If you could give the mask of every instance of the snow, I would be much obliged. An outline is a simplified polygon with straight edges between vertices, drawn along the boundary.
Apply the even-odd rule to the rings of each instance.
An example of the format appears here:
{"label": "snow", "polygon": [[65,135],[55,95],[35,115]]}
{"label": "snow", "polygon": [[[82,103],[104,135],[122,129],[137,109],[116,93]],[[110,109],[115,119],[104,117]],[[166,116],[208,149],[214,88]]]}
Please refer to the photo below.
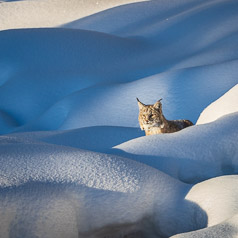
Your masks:
{"label": "snow", "polygon": [[211,104],[206,108],[204,110],[201,114],[196,124],[202,124],[211,122],[216,120],[222,116],[228,114],[233,113],[238,111],[238,85],[236,85],[217,100]]}
{"label": "snow", "polygon": [[[17,210],[11,213],[11,219],[2,217],[4,224],[8,225],[10,232],[16,232],[14,226],[12,231],[10,226],[17,219],[17,229],[22,232],[26,229],[32,229],[39,224],[41,226],[40,231],[36,230],[34,236],[41,232],[46,232],[45,227],[50,226],[56,234],[50,233],[52,237],[61,237],[60,233],[57,229],[59,225],[66,226],[69,222],[71,226],[78,226],[79,231],[83,233],[101,227],[113,224],[132,223],[141,219],[145,216],[151,216],[151,219],[158,219],[154,213],[163,213],[164,207],[170,207],[176,202],[182,201],[183,196],[187,189],[185,185],[154,169],[123,158],[74,149],[69,147],[65,147],[39,143],[22,141],[15,138],[8,137],[2,138],[1,149],[1,178],[2,176],[1,185],[2,189],[1,204],[6,203]],[[70,209],[66,214],[67,218],[72,213],[72,217],[66,222],[65,218],[61,221],[51,221],[51,216],[58,218],[57,213],[62,213],[59,210],[61,206],[65,210],[69,205]],[[158,222],[167,224],[167,219],[170,218],[170,222],[177,224],[178,220],[177,215],[173,219],[166,214]],[[172,233],[175,227],[160,226],[156,229],[162,229],[162,232]],[[50,224],[42,224],[42,219],[50,220]],[[77,214],[86,214],[80,217],[76,224]],[[166,193],[166,196],[159,196],[162,191]],[[1,213],[4,214],[5,207],[1,207]],[[100,219],[103,211],[105,218]],[[152,187],[159,187],[153,192]],[[190,228],[183,226],[183,231]],[[20,224],[21,219],[27,223]],[[31,221],[31,216],[36,218]],[[31,213],[29,218],[27,213]],[[51,215],[51,213],[56,213],[56,215]],[[55,196],[58,197],[55,202]],[[27,228],[24,224],[28,224]],[[44,233],[40,233],[42,237]],[[18,156],[15,155],[17,151]]]}
{"label": "snow", "polygon": [[[161,237],[237,237],[238,195],[236,191],[238,180],[238,91],[238,49],[237,0],[216,0],[148,1],[124,0],[117,1],[95,0],[26,1],[0,1],[0,188],[0,237],[89,237]],[[145,104],[152,104],[161,98],[166,119],[190,119],[195,125],[176,133],[145,136],[139,127],[137,97]]]}
{"label": "snow", "polygon": [[[238,211],[237,200],[237,194],[236,190],[237,186],[237,176],[225,176],[213,179],[212,179],[202,183],[195,185],[185,198],[194,202],[207,212],[208,216],[208,227],[194,232],[190,232],[173,236],[174,238],[199,237],[237,237],[237,220],[238,216],[237,211]],[[212,203],[214,206],[211,210],[211,205]]]}
{"label": "snow", "polygon": [[23,28],[53,27],[88,16],[103,10],[115,7],[122,4],[127,4],[137,2],[137,0],[109,0],[111,1],[103,0],[39,0],[2,0],[0,3],[0,30]]}
{"label": "snow", "polygon": [[214,122],[214,123],[190,127],[178,133],[145,137],[137,138],[113,147],[116,150],[115,153],[149,165],[185,182],[190,183],[199,182],[209,178],[225,174],[233,174],[238,172],[237,161],[238,154],[237,139],[238,113],[230,114]]}
{"label": "snow", "polygon": [[[4,81],[0,89],[0,106],[2,111],[7,112],[9,117],[16,123],[11,127],[6,125],[4,133],[19,130],[23,131],[30,130],[42,130],[71,129],[90,126],[119,126],[138,127],[137,115],[138,111],[136,97],[140,98],[143,102],[149,103],[163,97],[165,114],[168,119],[179,118],[188,118],[195,123],[204,107],[222,95],[237,83],[237,61],[216,64],[162,72],[151,76],[145,76],[150,72],[151,60],[157,58],[157,51],[146,54],[147,47],[142,43],[134,40],[122,38],[101,33],[82,30],[62,29],[28,29],[24,30],[0,31],[2,72]],[[185,83],[188,87],[179,87]],[[122,107],[125,113],[120,113]],[[95,114],[99,117],[95,120]]]}
{"label": "snow", "polygon": [[229,237],[233,238],[237,237],[237,215],[229,219],[224,222],[212,227],[204,229],[199,230],[195,232],[190,232],[172,236],[174,238],[187,238],[187,237],[191,238],[195,238],[200,237],[198,238],[212,237],[216,238],[218,234],[220,238],[221,237]]}
{"label": "snow", "polygon": [[[238,211],[238,206],[234,205],[238,197],[238,193],[234,191],[237,186],[237,176],[225,176],[223,177],[219,177],[215,179],[211,179],[205,182],[195,185],[189,192],[185,199],[192,201],[199,205],[202,209],[206,210],[208,217],[208,226],[213,226],[218,224],[236,215]],[[211,203],[215,204],[214,205],[213,209],[211,209]],[[224,205],[224,200],[226,202]]]}

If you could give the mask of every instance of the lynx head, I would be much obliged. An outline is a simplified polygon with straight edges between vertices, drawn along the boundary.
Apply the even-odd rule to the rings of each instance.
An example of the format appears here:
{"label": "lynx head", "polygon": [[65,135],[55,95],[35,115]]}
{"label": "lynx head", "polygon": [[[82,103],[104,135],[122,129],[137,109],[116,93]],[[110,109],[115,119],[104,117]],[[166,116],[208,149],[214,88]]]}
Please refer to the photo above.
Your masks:
{"label": "lynx head", "polygon": [[141,129],[144,130],[148,130],[153,127],[159,127],[163,128],[164,125],[163,122],[162,106],[161,101],[163,99],[158,100],[155,104],[151,105],[146,105],[139,101],[138,97],[137,99],[139,108],[139,117],[138,117]]}

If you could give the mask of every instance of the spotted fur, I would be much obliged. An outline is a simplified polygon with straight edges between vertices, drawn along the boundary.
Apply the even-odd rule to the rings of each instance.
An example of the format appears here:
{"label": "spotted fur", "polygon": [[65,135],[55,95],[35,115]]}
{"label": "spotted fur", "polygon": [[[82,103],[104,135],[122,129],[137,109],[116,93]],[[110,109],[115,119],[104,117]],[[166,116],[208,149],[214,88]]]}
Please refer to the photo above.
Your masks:
{"label": "spotted fur", "polygon": [[153,105],[146,105],[140,102],[138,98],[137,98],[139,109],[139,116],[138,118],[141,130],[145,130],[145,134],[148,135],[166,133],[171,133],[179,131],[194,124],[191,121],[187,120],[167,120],[164,116],[162,110],[162,106],[161,99],[158,101]]}

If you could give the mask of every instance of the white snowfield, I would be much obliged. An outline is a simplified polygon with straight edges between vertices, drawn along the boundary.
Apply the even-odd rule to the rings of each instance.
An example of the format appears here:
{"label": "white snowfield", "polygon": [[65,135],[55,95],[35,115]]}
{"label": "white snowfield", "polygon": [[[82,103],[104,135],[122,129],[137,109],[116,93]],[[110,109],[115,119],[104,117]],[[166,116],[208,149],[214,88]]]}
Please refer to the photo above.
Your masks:
{"label": "white snowfield", "polygon": [[[132,237],[139,238],[238,237],[238,35],[238,0],[157,0],[149,1],[65,0],[53,1],[49,0],[25,1],[0,1],[0,194],[0,238],[75,238],[113,238]],[[151,104],[162,98],[163,109],[166,119],[190,119],[195,125],[176,133],[147,136],[139,128],[136,96],[145,104]]]}

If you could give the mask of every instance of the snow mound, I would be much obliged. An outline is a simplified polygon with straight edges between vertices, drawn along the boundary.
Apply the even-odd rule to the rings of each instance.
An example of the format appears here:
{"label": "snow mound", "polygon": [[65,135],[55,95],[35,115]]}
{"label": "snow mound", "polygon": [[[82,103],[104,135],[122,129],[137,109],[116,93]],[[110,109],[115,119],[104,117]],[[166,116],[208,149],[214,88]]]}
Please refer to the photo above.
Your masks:
{"label": "snow mound", "polygon": [[237,227],[238,225],[237,221],[238,219],[238,215],[235,215],[235,216],[227,220],[226,221],[212,227],[207,228],[192,232],[184,233],[173,236],[170,238],[205,238],[210,237],[208,238],[225,237],[236,238],[237,236],[238,231]]}
{"label": "snow mound", "polygon": [[48,131],[36,132],[20,133],[8,135],[20,139],[31,139],[31,140],[66,146],[87,150],[98,152],[108,152],[115,146],[122,143],[130,140],[144,135],[144,133],[138,128],[123,127],[103,126],[95,126],[91,127],[86,127],[78,129],[59,131]]}
{"label": "snow mound", "polygon": [[[213,179],[193,186],[182,183],[161,172],[150,167],[131,160],[115,156],[84,151],[70,147],[61,146],[38,142],[29,137],[24,138],[12,135],[8,136],[1,136],[0,150],[1,156],[0,213],[2,214],[0,227],[2,237],[7,237],[12,233],[27,237],[37,236],[42,237],[98,237],[102,235],[111,237],[130,234],[142,235],[146,237],[169,236],[179,233],[191,231],[215,224],[233,216],[237,211],[233,209],[236,203],[237,197],[236,189],[238,176],[227,176]],[[211,203],[211,196],[216,202]]]}
{"label": "snow mound", "polygon": [[[1,136],[0,151],[1,155],[0,212],[8,215],[1,217],[1,234],[6,236],[12,232],[16,232],[19,236],[30,237],[37,234],[41,237],[68,237],[79,233],[86,234],[110,225],[137,224],[145,220],[145,224],[149,225],[149,229],[145,227],[147,232],[155,228],[157,232],[171,235],[177,232],[189,231],[206,226],[206,215],[201,209],[191,202],[184,202],[184,197],[188,191],[189,187],[163,173],[145,165],[120,157],[79,150],[74,148],[42,143],[12,136]],[[181,214],[187,222],[180,221]],[[179,202],[181,209],[175,209]],[[106,218],[101,219],[102,213]],[[201,219],[197,219],[198,212]],[[67,225],[71,226],[64,230]],[[52,218],[59,216],[56,220]],[[64,232],[60,235],[63,228]],[[79,237],[88,237],[82,235]]]}
{"label": "snow mound", "polygon": [[201,124],[208,123],[214,121],[220,117],[224,115],[238,111],[238,84],[235,86],[226,93],[221,97],[214,102],[206,108],[204,110],[201,114],[196,124]]}
{"label": "snow mound", "polygon": [[129,141],[114,147],[113,153],[130,158],[137,161],[147,164],[187,183],[193,183],[217,176],[227,174],[236,174],[238,171],[238,149],[237,145],[238,135],[238,113],[234,113],[223,117],[213,123],[201,125],[196,125],[185,129],[179,132],[171,134],[164,134],[142,137]]}
{"label": "snow mound", "polygon": [[[208,228],[202,229],[197,231],[191,232],[186,233],[173,236],[173,238],[202,237],[237,237],[238,228],[238,211],[237,206],[233,206],[234,202],[238,200],[238,195],[236,191],[237,183],[237,176],[225,176],[213,179],[212,179],[202,183],[195,185],[189,192],[185,198],[194,202],[206,211],[208,216]],[[215,205],[211,210],[211,204]]]}
{"label": "snow mound", "polygon": [[237,158],[238,154],[237,146],[238,134],[237,128],[238,116],[237,112],[225,116],[212,123],[201,125],[196,125],[185,129],[179,132],[171,134],[164,134],[144,137],[144,132],[137,128],[102,126],[90,127],[71,130],[59,131],[18,133],[8,136],[20,139],[32,140],[37,142],[48,143],[81,149],[118,155],[132,159],[148,165],[160,170],[186,183],[195,183],[217,176],[232,174],[236,174],[238,170]]}
{"label": "snow mound", "polygon": [[[203,109],[220,97],[237,84],[238,65],[237,56],[238,49],[237,38],[238,31],[236,10],[238,6],[236,1],[182,1],[178,3],[168,4],[163,1],[147,1],[114,8],[80,20],[80,29],[49,28],[45,29],[24,29],[0,31],[0,110],[8,115],[14,123],[8,121],[6,115],[2,115],[4,122],[0,129],[0,134],[18,131],[71,129],[94,126],[109,126],[138,127],[136,97],[147,103],[152,103],[162,97],[164,98],[165,115],[170,119],[187,118],[195,123]],[[15,3],[37,4],[42,1],[19,1]],[[108,23],[116,32],[107,29]],[[121,21],[109,20],[115,17]],[[16,4],[12,3],[1,3],[1,7],[5,4]]]}
{"label": "snow mound", "polygon": [[[234,207],[232,204],[238,199],[238,193],[235,189],[238,185],[237,175],[233,176],[224,176],[213,179],[194,185],[187,195],[185,199],[189,200],[197,204],[206,211],[208,218],[208,227],[216,225],[223,222],[228,219],[238,214],[238,207]],[[212,203],[213,205],[213,209],[210,209]]]}
{"label": "snow mound", "polygon": [[[102,234],[111,236],[115,230],[119,230],[116,234],[142,234],[146,237],[169,236],[179,233],[205,228],[207,224],[222,222],[221,218],[231,217],[236,211],[232,208],[236,202],[236,193],[234,193],[238,177],[234,176],[217,178],[192,186],[184,184],[157,170],[137,162],[121,157],[80,150],[75,148],[50,144],[36,141],[33,137],[25,137],[11,135],[0,137],[1,168],[0,209],[1,214],[5,214],[1,219],[0,226],[2,237],[6,237],[11,233],[16,233],[20,236],[29,237],[35,236],[46,237],[83,237],[98,236]],[[217,203],[210,203],[211,193],[215,196]],[[211,191],[211,184],[216,184]],[[102,220],[101,215],[105,216]]]}

